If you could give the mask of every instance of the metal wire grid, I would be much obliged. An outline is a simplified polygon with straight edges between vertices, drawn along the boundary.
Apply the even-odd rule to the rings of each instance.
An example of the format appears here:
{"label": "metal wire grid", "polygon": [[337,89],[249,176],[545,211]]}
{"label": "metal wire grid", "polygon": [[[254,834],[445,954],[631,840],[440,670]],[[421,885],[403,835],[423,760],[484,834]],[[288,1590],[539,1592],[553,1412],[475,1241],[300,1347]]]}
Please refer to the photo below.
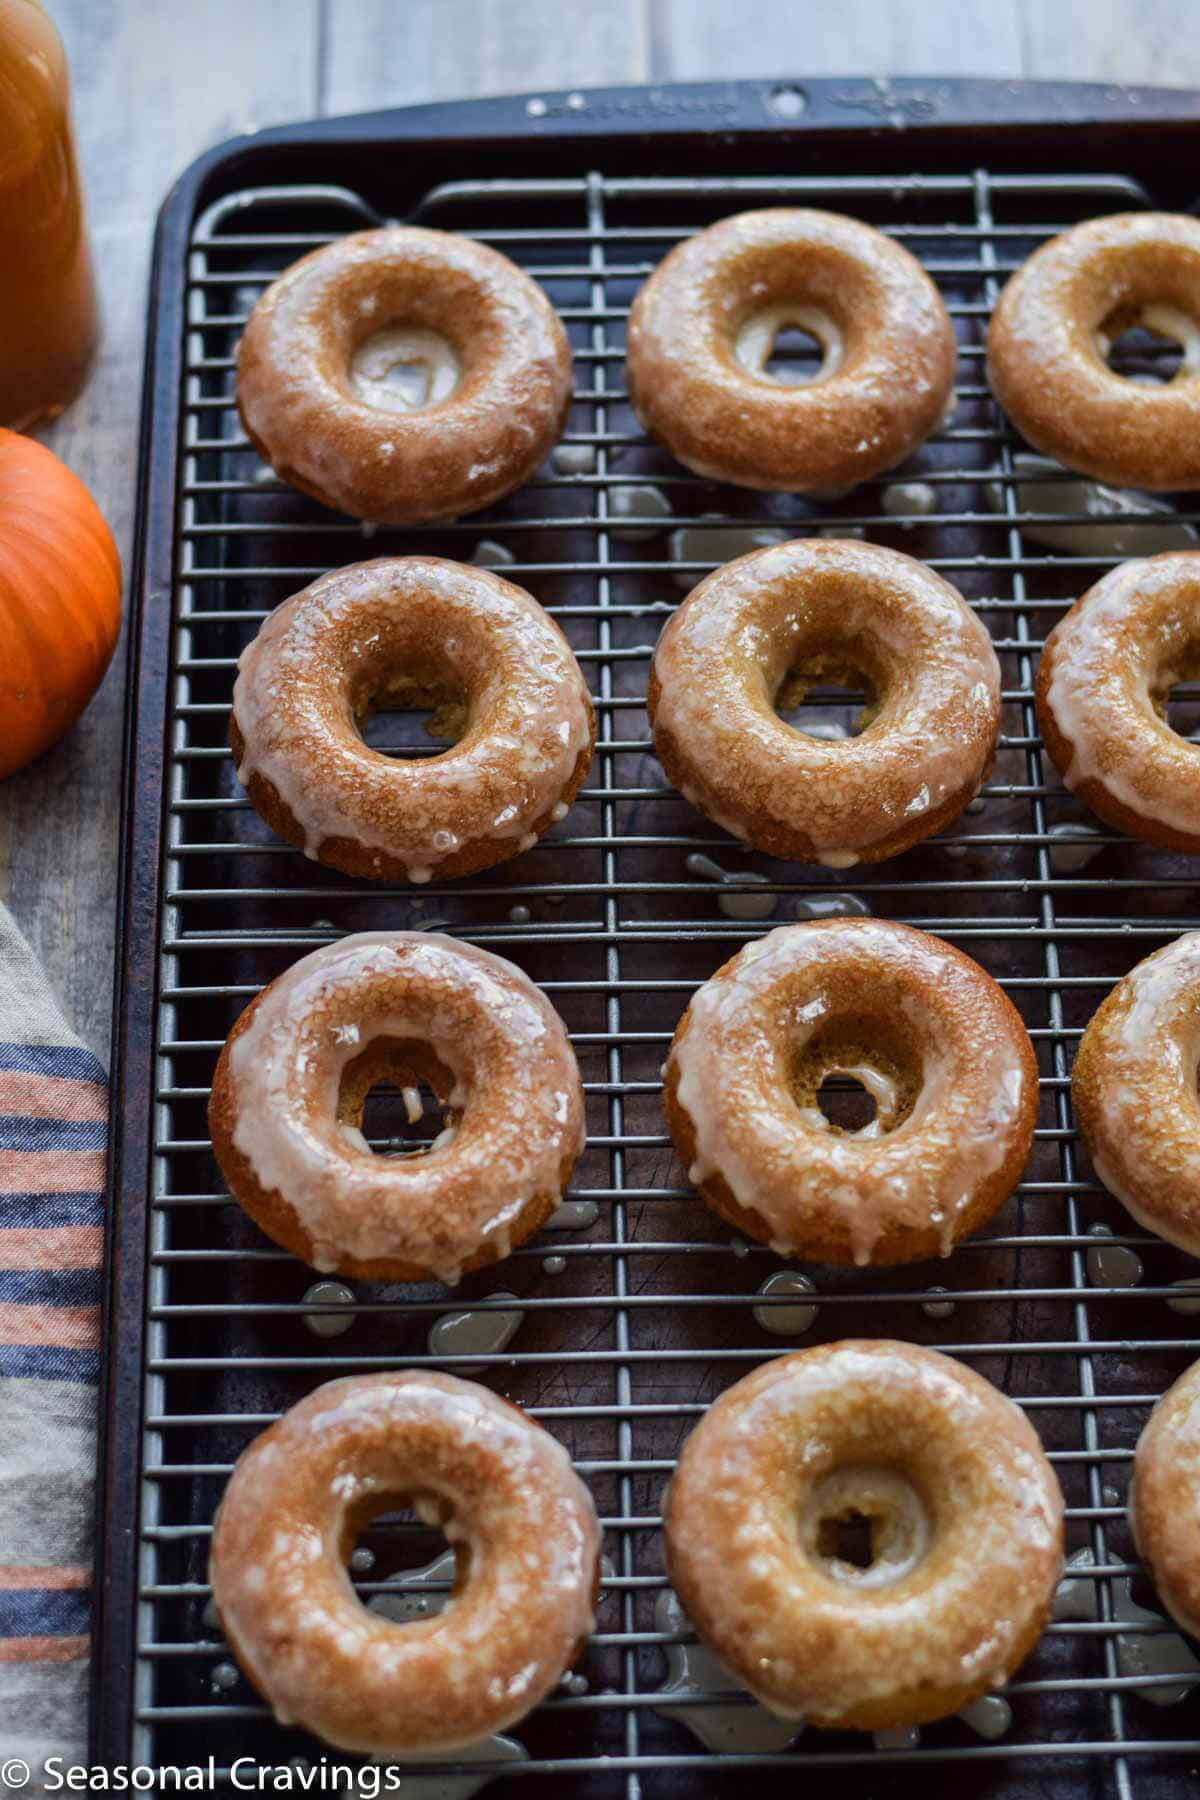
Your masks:
{"label": "metal wire grid", "polygon": [[[321,1754],[304,1734],[278,1729],[247,1686],[213,1687],[224,1652],[207,1606],[206,1550],[212,1512],[235,1455],[280,1410],[332,1374],[427,1361],[476,1374],[527,1406],[569,1445],[606,1519],[609,1566],[583,1694],[560,1691],[516,1732],[531,1757],[498,1782],[543,1775],[589,1795],[724,1793],[753,1768],[766,1783],[919,1765],[923,1784],[1093,1792],[1170,1791],[1200,1747],[1200,1698],[1160,1710],[1146,1696],[1173,1678],[1121,1673],[1116,1595],[1139,1574],[1123,1515],[1129,1458],[1149,1405],[1200,1348],[1193,1323],[1164,1304],[1188,1259],[1140,1235],[1078,1163],[1068,1091],[1073,1040],[1109,985],[1135,960],[1192,922],[1194,879],[1184,862],[1093,832],[1094,862],[1064,871],[1052,825],[1077,815],[1042,756],[1030,694],[1043,634],[1107,558],[1043,553],[1026,533],[1010,435],[989,398],[981,360],[986,317],[1001,281],[1043,236],[1092,213],[1147,204],[1144,191],[1117,175],[994,177],[982,172],[926,177],[481,180],[437,186],[412,216],[492,241],[543,280],[571,333],[577,373],[570,474],[555,464],[490,514],[420,531],[359,528],[265,478],[232,409],[232,352],[253,298],[295,255],[380,216],[359,194],[324,186],[248,190],[224,198],[197,222],[189,256],[163,925],[142,1520],[138,1700],[132,1748],[145,1763]],[[743,941],[847,889],[847,879],[749,856],[663,786],[642,707],[655,613],[732,549],[695,533],[721,522],[742,528],[865,533],[918,555],[954,580],[991,625],[1005,671],[1002,751],[980,807],[931,845],[855,877],[854,892],[877,912],[944,933],[997,974],[1024,1014],[1038,1050],[1044,1094],[1035,1153],[1020,1190],[988,1232],[933,1269],[812,1273],[819,1321],[800,1343],[851,1335],[901,1335],[963,1355],[1030,1409],[1065,1485],[1071,1547],[1093,1550],[1096,1619],[1056,1624],[1008,1692],[1015,1723],[1003,1741],[983,1744],[958,1720],[924,1731],[919,1749],[886,1754],[858,1735],[808,1737],[778,1756],[709,1755],[679,1723],[692,1700],[655,1710],[670,1634],[655,1629],[654,1600],[663,1585],[658,1503],[678,1445],[716,1393],[782,1344],[752,1318],[771,1253],[731,1240],[684,1184],[662,1126],[658,1063],[688,994]],[[348,1334],[325,1345],[304,1327],[311,1273],[261,1239],[221,1189],[203,1124],[209,1078],[224,1033],[256,990],[304,951],[353,929],[438,923],[512,957],[546,988],[571,1028],[588,1089],[589,1147],[572,1192],[599,1210],[586,1230],[549,1230],[450,1299],[439,1287],[360,1286]],[[273,839],[240,796],[225,743],[234,661],[269,609],[330,565],[420,548],[467,559],[482,539],[508,547],[510,567],[567,630],[593,689],[599,728],[594,769],[568,820],[528,857],[465,883],[414,890],[358,885],[316,868]],[[903,474],[934,489],[936,510],[902,525],[885,509],[883,481],[821,506],[723,489],[687,474],[641,437],[621,387],[624,315],[643,275],[679,236],[733,210],[785,199],[868,217],[920,254],[943,288],[961,343],[955,416]],[[430,1356],[425,1332],[451,1306],[505,1307],[497,1292],[517,1292],[525,1317],[514,1345],[499,1355]],[[778,912],[762,924],[731,921],[685,859],[697,849],[766,878]],[[363,1596],[432,1556],[430,1534],[406,1516],[377,1521],[367,1539],[378,1560]],[[1105,1223],[1146,1262],[1140,1286],[1107,1289],[1088,1278],[1089,1226]],[[673,520],[631,539],[620,492],[649,480],[672,501]],[[419,754],[395,715],[373,725],[375,743]],[[953,1289],[954,1318],[934,1321],[922,1309],[933,1281]],[[1003,484],[1002,517],[984,499],[988,471]],[[848,721],[851,696],[828,692],[827,714]],[[384,1111],[371,1116],[379,1135],[402,1131]],[[542,1269],[552,1247],[566,1273]]]}

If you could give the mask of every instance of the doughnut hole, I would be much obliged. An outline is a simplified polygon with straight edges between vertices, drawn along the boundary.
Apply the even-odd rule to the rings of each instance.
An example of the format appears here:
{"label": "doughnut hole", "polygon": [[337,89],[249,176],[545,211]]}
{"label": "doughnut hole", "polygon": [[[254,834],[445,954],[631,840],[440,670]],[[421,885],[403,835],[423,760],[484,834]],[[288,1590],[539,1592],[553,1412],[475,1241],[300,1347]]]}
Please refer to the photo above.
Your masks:
{"label": "doughnut hole", "polygon": [[427,1154],[444,1140],[446,1133],[455,1131],[462,1116],[462,1107],[449,1104],[455,1088],[455,1078],[429,1046],[410,1040],[382,1038],[374,1041],[345,1067],[340,1085],[337,1110],[338,1123],[353,1140],[381,1155],[411,1157]]}
{"label": "doughnut hole", "polygon": [[[370,1551],[370,1565],[361,1577],[375,1583],[395,1581],[395,1592],[369,1596],[368,1609],[396,1625],[412,1624],[436,1616],[464,1589],[470,1576],[471,1558],[469,1543],[452,1543],[446,1533],[454,1510],[449,1502],[435,1494],[406,1490],[384,1491],[374,1489],[347,1510],[339,1545],[339,1558],[353,1577],[355,1552]],[[430,1580],[402,1588],[404,1579],[424,1570],[431,1570]]]}
{"label": "doughnut hole", "polygon": [[[352,263],[340,272],[327,299],[334,376],[351,400],[379,412],[403,417],[430,411],[469,390],[480,367],[496,350],[500,330],[494,307],[475,277],[461,275],[450,283],[453,292],[438,292],[418,266],[384,268]],[[448,335],[447,322],[453,317],[453,336]]]}
{"label": "doughnut hole", "polygon": [[1200,638],[1188,642],[1173,653],[1169,660],[1157,673],[1150,690],[1151,702],[1158,716],[1184,741],[1195,743],[1200,727],[1200,697],[1179,690],[1200,682]]}
{"label": "doughnut hole", "polygon": [[470,710],[469,698],[447,670],[427,666],[387,670],[366,667],[359,674],[350,697],[354,719],[363,740],[369,747],[396,757],[419,756],[431,738],[447,749],[457,743],[465,732]]}
{"label": "doughnut hole", "polygon": [[830,740],[861,735],[878,715],[883,705],[885,675],[870,647],[858,641],[851,647],[812,650],[790,665],[776,688],[773,706],[782,722],[801,734]]}
{"label": "doughnut hole", "polygon": [[841,328],[823,308],[801,302],[782,301],[749,314],[736,329],[732,340],[733,356],[741,368],[758,379],[782,387],[809,386],[832,377],[842,363],[845,349]]}
{"label": "doughnut hole", "polygon": [[800,1541],[814,1567],[831,1582],[858,1587],[885,1587],[904,1580],[921,1564],[934,1534],[929,1510],[922,1495],[902,1471],[884,1467],[851,1466],[832,1470],[817,1480],[803,1507],[800,1520]]}
{"label": "doughnut hole", "polygon": [[1134,383],[1152,386],[1168,384],[1180,374],[1200,371],[1200,323],[1174,305],[1131,304],[1117,308],[1104,319],[1096,333],[1096,351],[1113,373]]}
{"label": "doughnut hole", "polygon": [[869,1132],[879,1115],[877,1099],[859,1073],[852,1070],[833,1069],[823,1080],[815,1096],[816,1103],[832,1130],[844,1134],[856,1134],[865,1130]]}
{"label": "doughnut hole", "polygon": [[829,346],[822,338],[800,326],[785,324],[776,332],[762,373],[784,386],[806,385],[826,374],[830,351]]}
{"label": "doughnut hole", "polygon": [[835,1021],[816,1032],[793,1057],[788,1072],[789,1091],[807,1127],[839,1135],[878,1138],[896,1129],[911,1114],[923,1080],[920,1065],[910,1045],[902,1041],[884,1020],[864,1017]]}
{"label": "doughnut hole", "polygon": [[401,414],[428,409],[451,397],[461,381],[462,369],[457,351],[441,334],[423,326],[398,324],[375,332],[358,345],[350,357],[347,380],[356,398],[372,407]]}

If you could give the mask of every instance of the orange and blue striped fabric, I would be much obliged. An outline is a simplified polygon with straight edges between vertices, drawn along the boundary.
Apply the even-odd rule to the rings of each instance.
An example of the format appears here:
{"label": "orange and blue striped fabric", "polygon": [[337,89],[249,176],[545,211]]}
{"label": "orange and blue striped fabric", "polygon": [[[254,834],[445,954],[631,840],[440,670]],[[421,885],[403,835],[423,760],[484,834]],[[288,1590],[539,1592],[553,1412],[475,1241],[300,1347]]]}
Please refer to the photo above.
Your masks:
{"label": "orange and blue striped fabric", "polygon": [[106,1074],[94,1055],[76,1043],[0,1042],[0,1684],[0,1743],[46,1755],[77,1736],[71,1723],[84,1693],[89,1636],[90,1563],[96,1386],[98,1375],[107,1106]]}

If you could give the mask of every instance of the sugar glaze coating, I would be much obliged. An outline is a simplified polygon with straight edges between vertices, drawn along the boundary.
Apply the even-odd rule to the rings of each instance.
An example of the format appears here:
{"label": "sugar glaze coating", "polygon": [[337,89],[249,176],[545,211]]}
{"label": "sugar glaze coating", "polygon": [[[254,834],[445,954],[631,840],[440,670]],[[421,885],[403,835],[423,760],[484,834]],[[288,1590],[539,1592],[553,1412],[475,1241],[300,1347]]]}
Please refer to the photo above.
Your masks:
{"label": "sugar glaze coating", "polygon": [[1193,1255],[1200,1255],[1200,1100],[1197,1095],[1197,1075],[1200,1064],[1200,931],[1179,937],[1137,965],[1108,995],[1084,1031],[1072,1074],[1073,1099],[1083,1138],[1097,1175],[1139,1224]]}
{"label": "sugar glaze coating", "polygon": [[[210,1574],[220,1621],[240,1666],[283,1724],[299,1724],[339,1748],[373,1755],[453,1752],[521,1719],[551,1690],[578,1655],[593,1624],[600,1532],[593,1502],[562,1447],[543,1427],[486,1389],[448,1374],[410,1370],[333,1380],[300,1402],[253,1442],[238,1461],[215,1519]],[[456,1590],[440,1615],[400,1625],[363,1608],[353,1591],[346,1566],[359,1530],[379,1513],[412,1503],[429,1522],[439,1524],[459,1558]]]}
{"label": "sugar glaze coating", "polygon": [[[254,805],[277,833],[318,860],[357,876],[419,882],[476,872],[527,850],[567,809],[588,767],[595,735],[591,703],[578,663],[558,626],[526,592],[490,572],[431,557],[379,558],[331,572],[275,609],[241,657],[234,692],[231,738],[239,777]],[[434,757],[404,760],[386,756],[365,744],[357,722],[372,706],[422,701],[453,707],[463,729],[455,744]]]}
{"label": "sugar glaze coating", "polygon": [[[553,1211],[584,1142],[584,1101],[577,1065],[562,1022],[545,997],[515,965],[474,946],[434,933],[374,932],[351,936],[304,957],[263,991],[242,1014],[219,1056],[209,1108],[214,1152],[235,1197],[268,1235],[321,1271],[373,1278],[458,1280],[463,1270],[503,1258]],[[374,1155],[359,1130],[366,1093],[381,1079],[403,1088],[428,1080],[449,1112],[450,1125],[427,1153],[399,1158]]]}
{"label": "sugar glaze coating", "polygon": [[[647,701],[657,753],[672,783],[712,821],[772,855],[841,868],[894,855],[941,828],[970,802],[992,766],[999,723],[1001,670],[987,630],[950,584],[905,554],[857,541],[798,540],[752,552],[718,569],[695,588],[662,632],[652,664]],[[790,727],[774,710],[781,687],[839,677],[853,682],[865,675],[876,691],[870,721],[853,741],[830,743]]]}
{"label": "sugar glaze coating", "polygon": [[[1000,404],[1029,443],[1071,469],[1123,487],[1167,491],[1200,487],[1200,221],[1182,214],[1136,213],[1105,216],[1074,227],[1038,249],[1007,282],[994,313],[988,336],[988,378]],[[1181,340],[1186,350],[1182,365],[1170,383],[1147,388],[1112,371],[1105,360],[1108,344],[1135,325]]]}
{"label": "sugar glaze coating", "polygon": [[[549,300],[535,281],[496,250],[453,234],[408,226],[392,226],[348,235],[299,259],[259,298],[237,351],[237,404],[247,435],[281,478],[329,506],[372,521],[400,523],[450,518],[484,508],[527,481],[561,434],[571,401],[571,359],[565,333]],[[390,361],[427,367],[428,403],[401,410],[379,380]]]}
{"label": "sugar glaze coating", "polygon": [[1197,1361],[1167,1391],[1154,1408],[1137,1444],[1130,1498],[1130,1516],[1140,1557],[1145,1561],[1161,1601],[1178,1624],[1193,1637],[1200,1637],[1200,1365]]}
{"label": "sugar glaze coating", "polygon": [[[697,1632],[766,1708],[822,1727],[880,1729],[943,1718],[1009,1678],[1042,1633],[1061,1570],[1064,1502],[1036,1433],[1018,1408],[975,1372],[934,1351],[886,1340],[848,1340],[771,1360],[731,1387],[711,1407],[685,1445],[664,1506],[668,1575]],[[865,1569],[839,1557],[828,1526],[854,1512],[870,1521],[875,1560]]]}
{"label": "sugar glaze coating", "polygon": [[[674,248],[636,295],[628,324],[627,373],[631,401],[644,428],[688,467],[707,477],[768,491],[813,492],[846,489],[903,461],[938,426],[953,384],[956,352],[952,326],[937,289],[916,260],[899,244],[858,220],[817,210],[777,208],[743,213],[720,221]],[[782,385],[765,368],[775,333],[793,325],[818,338],[826,353],[819,377],[803,386]]]}
{"label": "sugar glaze coating", "polygon": [[1200,853],[1200,747],[1177,734],[1168,723],[1165,704],[1172,685],[1200,673],[1200,551],[1178,551],[1122,563],[1089,589],[1050,633],[1039,665],[1036,694],[1039,721],[1049,754],[1068,788],[1106,823],[1166,848]]}
{"label": "sugar glaze coating", "polygon": [[[990,1218],[1015,1186],[1030,1148],[1037,1108],[1037,1066],[1024,1024],[1001,989],[977,964],[938,938],[896,923],[852,918],[783,926],[745,947],[696,992],[676,1031],[666,1064],[664,1102],[668,1123],[691,1180],[722,1218],[786,1256],[832,1263],[887,1264],[949,1254],[955,1242]],[[823,1079],[834,1072],[865,1078],[875,1072],[876,1126],[852,1135],[832,1128],[815,1101]]]}

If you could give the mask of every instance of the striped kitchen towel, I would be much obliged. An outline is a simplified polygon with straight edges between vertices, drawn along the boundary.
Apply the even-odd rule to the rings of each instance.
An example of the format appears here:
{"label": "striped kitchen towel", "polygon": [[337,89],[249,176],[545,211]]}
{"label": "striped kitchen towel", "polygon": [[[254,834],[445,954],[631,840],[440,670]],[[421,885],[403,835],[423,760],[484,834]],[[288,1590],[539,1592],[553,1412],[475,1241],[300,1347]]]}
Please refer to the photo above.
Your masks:
{"label": "striped kitchen towel", "polygon": [[71,1033],[26,942],[0,905],[0,1750],[32,1765],[35,1793],[42,1764],[52,1754],[78,1761],[85,1755],[90,1581],[107,1100],[105,1069]]}

